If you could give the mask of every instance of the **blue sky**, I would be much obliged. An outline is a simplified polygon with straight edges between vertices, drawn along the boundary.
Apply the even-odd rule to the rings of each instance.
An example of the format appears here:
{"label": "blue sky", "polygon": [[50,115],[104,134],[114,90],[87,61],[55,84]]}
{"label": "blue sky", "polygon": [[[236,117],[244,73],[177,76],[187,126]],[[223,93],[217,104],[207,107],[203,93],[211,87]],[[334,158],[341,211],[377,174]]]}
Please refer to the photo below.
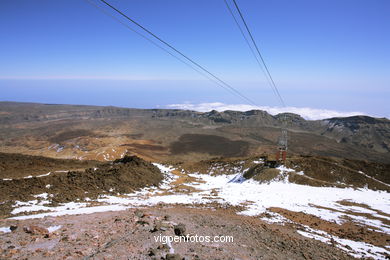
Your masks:
{"label": "blue sky", "polygon": [[[32,1],[28,0],[1,0],[0,5],[0,100],[79,104],[111,105],[148,108],[165,107],[170,104],[195,104],[211,102],[221,102],[225,104],[240,104],[244,102],[215,85],[120,24],[83,0]],[[357,111],[372,115],[390,117],[390,32],[390,2],[386,0],[289,0],[261,1],[237,0],[240,6],[283,97],[288,106],[345,111]],[[136,0],[128,1],[110,0],[109,2],[229,83],[262,106],[279,106],[278,101],[266,81],[227,10],[223,0],[184,0],[178,1]]]}

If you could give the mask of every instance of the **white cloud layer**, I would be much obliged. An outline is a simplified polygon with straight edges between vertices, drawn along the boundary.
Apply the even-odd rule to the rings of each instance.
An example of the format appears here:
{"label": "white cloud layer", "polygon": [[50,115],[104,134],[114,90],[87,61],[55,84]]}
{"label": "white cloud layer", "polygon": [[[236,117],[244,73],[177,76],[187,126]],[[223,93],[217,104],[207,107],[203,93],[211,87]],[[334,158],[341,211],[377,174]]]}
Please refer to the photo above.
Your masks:
{"label": "white cloud layer", "polygon": [[193,104],[189,103],[177,104],[173,104],[167,105],[167,108],[179,109],[192,110],[202,112],[207,112],[213,110],[221,111],[230,110],[239,111],[258,110],[262,110],[266,111],[272,115],[287,112],[298,114],[304,118],[308,120],[316,120],[329,118],[336,117],[346,117],[356,115],[363,115],[366,113],[360,112],[342,112],[331,110],[323,109],[319,109],[304,107],[279,107],[259,106],[255,106],[243,104],[226,104],[219,102],[213,102],[211,103],[205,103]]}

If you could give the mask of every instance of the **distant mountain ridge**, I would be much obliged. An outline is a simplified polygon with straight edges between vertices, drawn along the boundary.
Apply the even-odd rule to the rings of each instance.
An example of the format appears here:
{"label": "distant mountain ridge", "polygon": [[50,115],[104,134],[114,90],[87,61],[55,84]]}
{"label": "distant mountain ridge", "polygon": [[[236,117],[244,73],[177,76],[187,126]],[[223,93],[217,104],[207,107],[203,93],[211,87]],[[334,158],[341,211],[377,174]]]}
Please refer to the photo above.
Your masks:
{"label": "distant mountain ridge", "polygon": [[[286,120],[288,129],[290,133],[292,150],[294,145],[301,145],[295,142],[306,140],[302,136],[306,134],[310,135],[308,144],[316,145],[316,138],[321,138],[321,147],[306,149],[296,149],[296,153],[305,151],[309,153],[320,149],[323,153],[327,152],[325,143],[327,139],[337,142],[332,149],[337,151],[341,149],[343,153],[351,149],[351,153],[359,153],[358,158],[363,158],[366,153],[368,158],[380,158],[379,160],[389,160],[390,144],[390,120],[385,118],[377,118],[365,116],[338,117],[320,120],[306,120],[299,115],[291,113],[284,113],[273,116],[265,111],[257,110],[252,110],[244,112],[227,110],[223,112],[213,110],[209,112],[200,112],[176,109],[138,109],[114,107],[73,105],[41,104],[34,103],[0,102],[0,120],[2,137],[6,139],[7,135],[4,128],[20,124],[43,124],[70,121],[80,121],[84,124],[89,121],[100,122],[105,120],[124,122],[132,121],[140,125],[138,130],[144,130],[140,123],[150,126],[150,131],[155,131],[160,127],[162,132],[157,135],[164,135],[164,131],[168,130],[175,125],[188,130],[181,133],[194,132],[204,133],[210,134],[212,128],[220,135],[226,135],[233,139],[240,138],[254,139],[261,143],[264,138],[264,145],[269,141],[269,145],[273,142],[282,126],[282,121]],[[168,121],[175,122],[170,124],[165,123]],[[85,125],[83,129],[89,129]],[[331,151],[330,155],[335,154]]]}

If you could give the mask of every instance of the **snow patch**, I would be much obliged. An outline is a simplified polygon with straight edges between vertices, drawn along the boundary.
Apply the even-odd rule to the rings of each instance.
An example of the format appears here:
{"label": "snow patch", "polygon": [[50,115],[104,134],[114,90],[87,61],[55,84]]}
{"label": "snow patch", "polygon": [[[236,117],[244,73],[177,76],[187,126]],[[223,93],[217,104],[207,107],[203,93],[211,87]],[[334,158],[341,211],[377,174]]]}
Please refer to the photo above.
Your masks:
{"label": "snow patch", "polygon": [[7,233],[11,232],[11,231],[10,227],[0,227],[0,232]]}
{"label": "snow patch", "polygon": [[34,177],[40,177],[49,176],[51,173],[52,172],[48,172],[48,173],[36,176]]}
{"label": "snow patch", "polygon": [[[280,181],[275,180],[268,183],[260,183],[252,179],[243,179],[244,167],[235,167],[235,175],[216,175],[193,173],[187,174],[195,180],[184,184],[195,189],[191,192],[178,192],[172,193],[173,184],[172,183],[180,177],[173,173],[174,167],[153,163],[164,175],[164,181],[157,187],[148,187],[130,194],[121,194],[121,196],[100,196],[96,201],[106,205],[89,207],[89,202],[71,202],[55,207],[47,206],[47,193],[36,195],[37,198],[44,199],[25,202],[16,201],[12,214],[44,210],[49,212],[33,215],[12,217],[15,219],[41,218],[47,216],[56,216],[122,210],[133,207],[155,205],[160,203],[173,204],[204,204],[215,202],[225,205],[244,206],[244,210],[238,213],[243,215],[256,216],[262,215],[263,220],[274,223],[285,223],[289,221],[278,214],[266,210],[271,207],[278,207],[297,212],[311,214],[325,220],[343,224],[346,215],[356,222],[371,226],[384,233],[390,233],[390,227],[378,219],[368,218],[347,213],[348,211],[366,213],[385,219],[390,220],[390,217],[380,214],[376,210],[390,214],[390,193],[383,191],[375,191],[368,189],[360,189],[329,187],[316,187],[291,183],[285,178]],[[333,237],[342,249],[355,256],[362,256],[363,253],[372,254],[374,258],[380,259],[383,249],[364,243]],[[298,231],[303,235],[328,243],[332,237],[327,233],[306,227],[304,231]],[[354,206],[345,206],[338,202],[343,200],[369,205],[370,209]],[[233,169],[224,170],[225,165],[215,165],[210,169],[210,173],[215,170],[229,172]],[[284,175],[295,170],[280,165],[277,169]],[[351,247],[352,251],[346,247],[341,245],[347,245]],[[296,174],[304,174],[302,171]]]}
{"label": "snow patch", "polygon": [[315,239],[328,244],[332,244],[332,240],[335,245],[339,248],[345,251],[349,254],[355,257],[371,257],[375,259],[388,259],[384,256],[388,253],[386,249],[379,247],[363,242],[361,242],[345,239],[340,238],[336,236],[333,236],[324,231],[318,230],[313,229],[307,226],[304,226],[305,231],[299,230],[297,232],[302,235],[309,238]]}
{"label": "snow patch", "polygon": [[58,230],[63,226],[60,225],[54,225],[56,226],[51,226],[46,229],[50,232],[48,233],[50,233],[54,232]]}

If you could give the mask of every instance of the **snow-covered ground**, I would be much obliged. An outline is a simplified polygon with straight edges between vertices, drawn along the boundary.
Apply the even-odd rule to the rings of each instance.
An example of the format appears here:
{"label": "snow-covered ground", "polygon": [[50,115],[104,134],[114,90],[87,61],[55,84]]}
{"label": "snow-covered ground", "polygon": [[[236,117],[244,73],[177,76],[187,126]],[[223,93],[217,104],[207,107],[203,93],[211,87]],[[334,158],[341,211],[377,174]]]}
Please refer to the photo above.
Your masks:
{"label": "snow-covered ground", "polygon": [[320,230],[316,230],[309,227],[305,226],[305,231],[298,230],[297,232],[306,237],[311,238],[330,244],[332,239],[337,247],[347,252],[351,255],[355,257],[360,257],[364,256],[367,257],[371,257],[375,259],[386,259],[385,257],[381,257],[378,253],[384,254],[389,251],[380,247],[374,246],[370,244],[362,242],[358,242],[346,239],[339,238],[331,235],[325,232]]}
{"label": "snow-covered ground", "polygon": [[[14,219],[40,218],[46,216],[55,216],[69,214],[79,214],[126,209],[130,207],[155,205],[159,203],[174,204],[204,204],[215,202],[237,206],[246,206],[239,214],[254,216],[267,212],[267,208],[278,207],[293,211],[311,214],[328,221],[343,222],[343,216],[348,215],[353,221],[367,225],[385,233],[390,233],[390,226],[381,222],[378,218],[390,220],[388,216],[378,213],[378,211],[390,214],[390,194],[384,191],[375,191],[367,189],[361,189],[326,187],[316,187],[291,183],[286,178],[280,181],[272,181],[266,184],[251,180],[247,180],[242,177],[244,169],[237,169],[237,175],[219,175],[215,176],[196,173],[189,174],[193,182],[183,184],[191,188],[191,192],[176,190],[173,184],[180,176],[173,173],[173,167],[155,164],[165,175],[165,179],[160,187],[146,188],[134,193],[118,196],[101,196],[97,201],[103,205],[90,207],[88,202],[73,202],[54,207],[47,206],[48,194],[37,195],[37,200],[26,202],[17,202],[11,214],[19,214],[23,212],[32,212],[42,210],[48,212],[23,216],[15,216]],[[342,245],[348,245],[353,249],[348,249],[342,246],[341,248],[356,256],[362,256],[369,248],[373,258],[381,258],[375,252],[387,251],[362,242],[358,242],[342,239],[332,236],[333,240]],[[303,235],[329,243],[331,236],[327,233],[306,227],[304,231],[299,231]],[[275,213],[270,213],[267,218],[262,219],[272,222],[288,222],[283,217]],[[356,206],[348,206],[340,204],[342,200],[369,205],[370,209]],[[348,212],[369,213],[378,219],[369,218],[348,213]],[[281,166],[279,171],[286,173],[294,170]],[[326,207],[337,211],[325,209]]]}

